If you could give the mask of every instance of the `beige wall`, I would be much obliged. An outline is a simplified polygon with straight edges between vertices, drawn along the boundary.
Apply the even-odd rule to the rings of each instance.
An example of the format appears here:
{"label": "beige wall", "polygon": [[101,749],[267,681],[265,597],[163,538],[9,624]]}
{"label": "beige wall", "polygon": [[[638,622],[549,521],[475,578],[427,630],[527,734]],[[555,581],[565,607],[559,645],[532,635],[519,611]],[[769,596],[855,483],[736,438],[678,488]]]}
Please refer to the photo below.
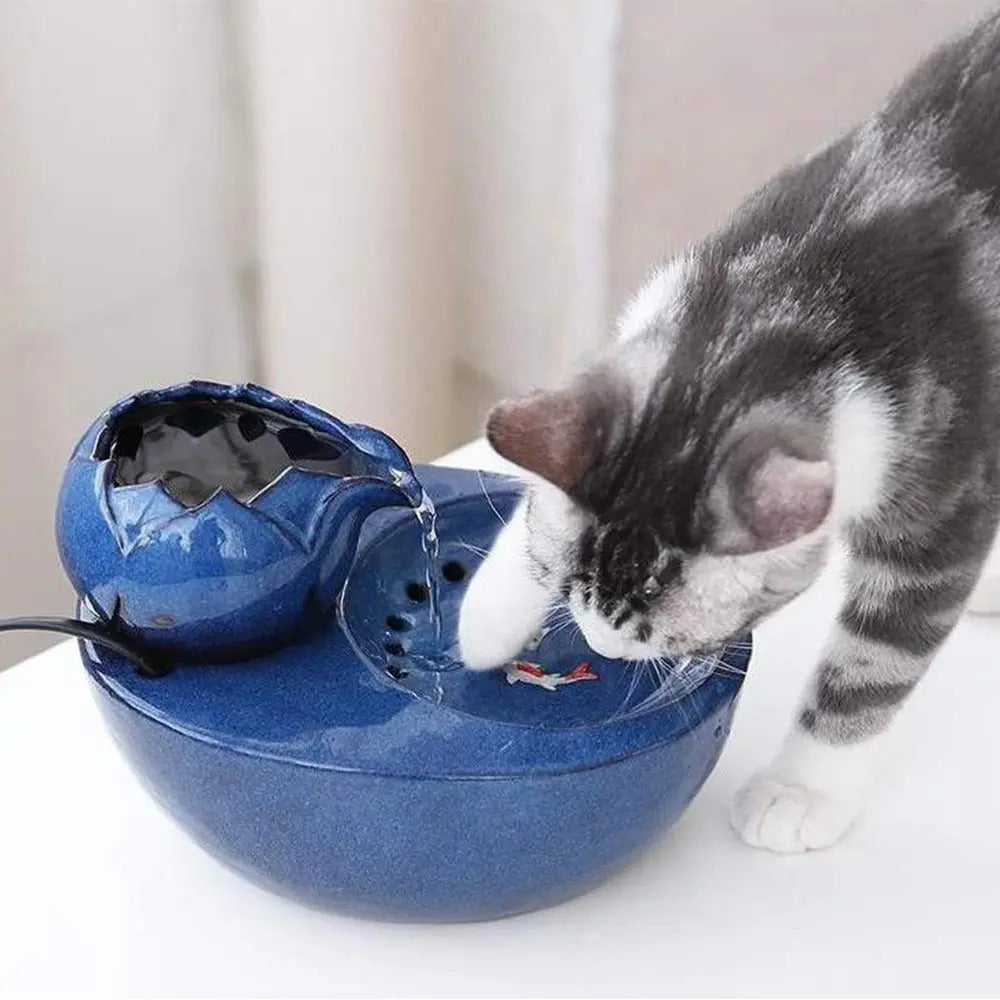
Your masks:
{"label": "beige wall", "polygon": [[815,149],[873,109],[912,63],[950,33],[995,4],[995,0],[673,0],[623,0],[619,44],[617,118],[608,298],[616,309],[653,264],[716,226],[743,197],[789,161]]}

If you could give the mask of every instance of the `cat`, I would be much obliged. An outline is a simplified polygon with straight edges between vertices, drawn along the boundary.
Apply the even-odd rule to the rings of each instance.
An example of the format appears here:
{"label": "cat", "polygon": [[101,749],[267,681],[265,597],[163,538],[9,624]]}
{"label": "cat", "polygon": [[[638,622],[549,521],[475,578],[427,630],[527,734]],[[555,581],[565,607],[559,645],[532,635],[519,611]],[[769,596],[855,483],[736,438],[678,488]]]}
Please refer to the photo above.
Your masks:
{"label": "cat", "polygon": [[792,729],[774,763],[752,778],[735,799],[731,821],[746,843],[784,853],[823,848],[839,840],[863,805],[892,721],[966,607],[1000,609],[1000,559],[990,556],[1000,504],[1000,10],[929,55],[874,115],[815,155],[781,173],[750,197],[723,228],[656,270],[625,307],[611,346],[560,388],[502,402],[488,418],[487,435],[496,451],[526,471],[527,493],[471,581],[460,612],[458,644],[467,667],[483,670],[508,662],[534,633],[554,600],[565,599],[590,647],[604,656],[638,660],[716,650],[801,593],[821,572],[836,537],[849,557],[844,601]]}

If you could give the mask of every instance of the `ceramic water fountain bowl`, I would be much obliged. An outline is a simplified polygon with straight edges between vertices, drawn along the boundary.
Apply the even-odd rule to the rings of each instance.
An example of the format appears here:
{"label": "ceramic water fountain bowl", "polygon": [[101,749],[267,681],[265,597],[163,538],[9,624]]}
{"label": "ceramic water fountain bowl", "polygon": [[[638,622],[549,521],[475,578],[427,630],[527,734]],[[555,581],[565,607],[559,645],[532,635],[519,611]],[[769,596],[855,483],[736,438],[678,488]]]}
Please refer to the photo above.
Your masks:
{"label": "ceramic water fountain bowl", "polygon": [[[512,479],[433,467],[413,468],[385,436],[256,389],[193,384],[124,401],[94,425],[71,460],[60,504],[60,548],[90,616],[131,641],[153,644],[176,658],[169,675],[142,677],[127,658],[85,642],[80,646],[102,710],[124,754],[152,795],[210,852],[259,883],[312,904],[366,916],[414,920],[482,920],[549,905],[585,890],[619,868],[676,820],[711,771],[726,739],[749,654],[749,642],[728,652],[721,671],[708,661],[690,661],[665,678],[596,656],[570,628],[546,631],[507,668],[487,673],[466,672],[454,660],[455,622],[464,587],[520,494]],[[241,490],[232,469],[247,452],[240,422],[245,412],[253,412],[286,453],[268,447],[263,473],[290,480],[287,494],[257,479]],[[424,491],[436,508],[440,549],[428,573],[423,530],[412,512]],[[219,447],[205,454],[199,439],[220,428]],[[298,486],[300,462],[315,462],[303,471],[325,479]],[[283,434],[290,425],[313,436]]]}
{"label": "ceramic water fountain bowl", "polygon": [[379,506],[419,504],[420,488],[406,455],[390,438],[368,427],[344,423],[303,402],[284,399],[260,387],[197,382],[139,394],[119,402],[89,429],[74,451],[64,477],[57,507],[57,534],[62,562],[77,592],[99,619],[114,622],[146,646],[193,658],[232,658],[278,647],[332,610],[347,575],[363,520]]}

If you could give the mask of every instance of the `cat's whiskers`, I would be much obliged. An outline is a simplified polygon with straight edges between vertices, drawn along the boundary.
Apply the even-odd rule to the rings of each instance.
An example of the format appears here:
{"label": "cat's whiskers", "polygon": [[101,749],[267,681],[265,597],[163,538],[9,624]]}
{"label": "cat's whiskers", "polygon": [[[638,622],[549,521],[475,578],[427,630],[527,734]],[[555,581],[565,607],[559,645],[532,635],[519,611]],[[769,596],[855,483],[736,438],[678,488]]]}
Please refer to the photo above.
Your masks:
{"label": "cat's whiskers", "polygon": [[566,605],[561,603],[557,603],[552,605],[546,613],[546,623],[550,620],[568,620],[573,618],[572,613]]}
{"label": "cat's whiskers", "polygon": [[647,671],[648,661],[628,659],[624,662],[626,667],[631,670],[631,677],[628,689],[620,705],[611,715],[609,720],[617,721],[629,718],[637,712],[638,706],[630,708],[628,707],[637,687]]}
{"label": "cat's whiskers", "polygon": [[638,686],[641,678],[645,672],[645,668],[639,661],[630,660],[628,663],[631,673],[630,682],[620,709],[619,711],[623,710],[629,703],[633,697]]}
{"label": "cat's whiskers", "polygon": [[493,512],[501,523],[506,526],[508,521],[501,515],[486,487],[483,478],[482,470],[477,470],[477,478],[483,494]]}
{"label": "cat's whiskers", "polygon": [[488,555],[489,551],[487,548],[476,546],[470,543],[460,540],[457,542],[458,546],[474,554],[484,558]]}
{"label": "cat's whiskers", "polygon": [[[651,672],[654,689],[640,701],[623,714],[626,719],[662,706],[674,700],[681,700],[688,690],[677,691],[675,680],[681,670],[673,661],[665,657],[656,657],[640,661],[626,661],[636,668],[624,705],[631,698],[639,680]],[[687,723],[691,725],[691,720],[684,705],[679,705]],[[615,713],[616,718],[622,718],[622,709]],[[688,662],[686,657],[684,665]]]}
{"label": "cat's whiskers", "polygon": [[562,622],[550,628],[546,629],[545,636],[552,636],[557,635],[562,632],[573,626],[574,622],[571,620]]}

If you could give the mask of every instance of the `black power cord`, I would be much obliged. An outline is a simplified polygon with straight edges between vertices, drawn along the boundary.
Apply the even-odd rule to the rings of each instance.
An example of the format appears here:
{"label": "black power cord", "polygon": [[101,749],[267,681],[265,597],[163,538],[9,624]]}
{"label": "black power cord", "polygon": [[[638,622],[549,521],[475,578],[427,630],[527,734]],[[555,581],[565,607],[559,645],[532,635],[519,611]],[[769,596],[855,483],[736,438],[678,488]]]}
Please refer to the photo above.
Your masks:
{"label": "black power cord", "polygon": [[11,619],[0,620],[0,632],[17,631],[38,631],[53,632],[88,640],[107,648],[130,660],[142,676],[150,678],[163,677],[171,669],[168,665],[141,651],[134,645],[120,636],[110,633],[100,625],[76,619],[52,617],[23,617]]}

